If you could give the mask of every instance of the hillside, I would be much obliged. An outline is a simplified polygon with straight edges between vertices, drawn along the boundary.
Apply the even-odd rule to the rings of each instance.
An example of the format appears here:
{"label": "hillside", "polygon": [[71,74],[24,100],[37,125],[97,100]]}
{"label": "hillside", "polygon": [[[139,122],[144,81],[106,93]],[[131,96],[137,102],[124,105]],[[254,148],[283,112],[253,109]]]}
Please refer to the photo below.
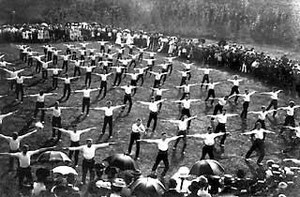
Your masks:
{"label": "hillside", "polygon": [[296,48],[299,44],[299,33],[300,29],[299,17],[300,3],[296,0],[232,0],[123,0],[54,0],[50,1],[42,0],[1,0],[0,9],[0,23],[49,22],[86,21],[95,21],[123,27],[125,26],[134,29],[157,30],[161,32],[186,36],[201,37],[217,39],[224,38],[239,41],[243,41],[278,45]]}

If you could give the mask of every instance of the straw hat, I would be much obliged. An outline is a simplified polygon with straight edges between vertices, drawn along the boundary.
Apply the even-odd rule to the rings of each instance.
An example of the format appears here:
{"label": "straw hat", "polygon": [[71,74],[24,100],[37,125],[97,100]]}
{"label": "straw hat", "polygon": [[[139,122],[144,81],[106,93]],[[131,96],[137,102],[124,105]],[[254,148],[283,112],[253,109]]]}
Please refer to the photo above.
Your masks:
{"label": "straw hat", "polygon": [[180,167],[177,173],[178,173],[179,178],[185,178],[189,177],[189,171],[190,171],[188,167],[182,166],[184,167]]}
{"label": "straw hat", "polygon": [[120,178],[115,178],[113,181],[112,186],[122,188],[126,187],[126,183],[125,183],[124,179]]}

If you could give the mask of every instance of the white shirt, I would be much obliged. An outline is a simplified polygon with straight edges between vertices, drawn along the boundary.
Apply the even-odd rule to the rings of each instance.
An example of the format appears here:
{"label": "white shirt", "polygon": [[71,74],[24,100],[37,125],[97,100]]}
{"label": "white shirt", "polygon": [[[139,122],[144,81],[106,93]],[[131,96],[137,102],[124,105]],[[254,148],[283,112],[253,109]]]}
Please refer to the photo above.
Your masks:
{"label": "white shirt", "polygon": [[211,69],[204,69],[204,74],[207,75],[209,74]]}
{"label": "white shirt", "polygon": [[152,102],[154,103],[150,103],[149,106],[149,110],[152,112],[157,112],[158,111],[158,107],[156,102]]}
{"label": "white shirt", "polygon": [[124,89],[126,94],[131,94],[133,87],[131,86],[127,87],[129,86],[123,86],[122,89]]}
{"label": "white shirt", "polygon": [[254,135],[256,139],[261,139],[261,141],[264,137],[264,129],[258,129],[260,130],[256,129],[254,130],[252,130],[256,132]]}
{"label": "white shirt", "polygon": [[185,109],[189,109],[190,107],[191,101],[189,100],[182,100],[181,102],[183,106]]}
{"label": "white shirt", "polygon": [[122,67],[116,67],[116,71],[117,73],[121,73],[122,71]]}
{"label": "white shirt", "polygon": [[53,109],[53,116],[58,117],[62,116],[61,115],[61,109],[59,106],[56,110],[55,106]]}
{"label": "white shirt", "polygon": [[162,89],[156,89],[156,95],[158,96],[162,96],[162,91],[163,93]]}
{"label": "white shirt", "polygon": [[132,132],[134,133],[138,133],[146,131],[145,130],[145,128],[143,124],[140,124],[138,127],[137,123],[134,123],[132,126]]}
{"label": "white shirt", "polygon": [[204,144],[208,146],[211,146],[215,144],[215,137],[218,135],[214,133],[209,134],[208,132],[207,134],[203,134]]}
{"label": "white shirt", "polygon": [[82,90],[83,94],[83,97],[86,98],[90,98],[91,89],[84,89],[86,90]]}
{"label": "white shirt", "polygon": [[65,78],[63,79],[65,84],[70,84],[71,80],[71,78]]}
{"label": "white shirt", "polygon": [[155,74],[155,80],[160,80],[162,75],[163,74]]}
{"label": "white shirt", "polygon": [[221,114],[219,115],[216,116],[216,117],[219,123],[226,124],[227,120],[227,115],[225,114],[226,115]]}
{"label": "white shirt", "polygon": [[21,77],[17,77],[16,80],[17,84],[23,84],[24,80],[24,77],[22,75]]}
{"label": "white shirt", "polygon": [[212,89],[213,90],[216,84],[212,83],[209,83],[208,85],[208,89]]}
{"label": "white shirt", "polygon": [[9,139],[9,144],[10,150],[16,151],[17,150],[20,148],[20,141],[23,139],[19,137],[15,140],[12,138]]}
{"label": "white shirt", "polygon": [[189,93],[190,91],[190,86],[188,85],[184,85],[183,87],[184,93]]}
{"label": "white shirt", "polygon": [[85,130],[80,130],[76,131],[76,133],[73,131],[66,130],[64,131],[70,135],[70,138],[73,143],[74,142],[79,142],[80,140],[80,135],[85,132],[83,131]]}
{"label": "white shirt", "polygon": [[63,60],[66,61],[68,61],[69,57],[70,56],[64,56]]}
{"label": "white shirt", "polygon": [[180,131],[184,131],[187,130],[187,125],[188,127],[187,122],[188,121],[179,121],[178,124],[178,128]]}
{"label": "white shirt", "polygon": [[263,112],[262,110],[260,113],[259,111],[258,118],[261,120],[265,120],[266,116],[268,113],[268,111]]}
{"label": "white shirt", "polygon": [[285,108],[287,112],[287,115],[290,116],[294,116],[294,109],[296,108],[288,106],[289,107]]}
{"label": "white shirt", "polygon": [[86,72],[92,72],[93,67],[86,67]]}
{"label": "white shirt", "polygon": [[92,144],[91,147],[89,147],[86,145],[85,145],[78,147],[70,147],[69,150],[81,150],[83,154],[84,159],[85,159],[89,160],[94,158],[95,156],[95,152],[97,148],[100,148],[105,147],[109,145],[109,143],[105,143],[101,144]]}
{"label": "white shirt", "polygon": [[230,82],[232,82],[234,86],[239,86],[240,80],[233,80]]}
{"label": "white shirt", "polygon": [[107,76],[108,78],[109,74],[102,74],[100,75],[101,77],[101,81],[107,81]]}
{"label": "white shirt", "polygon": [[131,77],[132,80],[137,80],[137,78],[140,73],[134,73],[136,74],[132,74]]}
{"label": "white shirt", "polygon": [[171,140],[167,138],[167,139],[164,140],[164,141],[161,139],[156,140],[156,141],[158,145],[158,149],[161,151],[167,151],[168,149],[168,144]]}
{"label": "white shirt", "polygon": [[45,100],[45,94],[41,95],[39,94],[37,97],[37,102],[44,102]]}
{"label": "white shirt", "polygon": [[278,100],[278,93],[276,92],[270,92],[271,99],[274,100]]}
{"label": "white shirt", "polygon": [[224,98],[220,98],[218,101],[218,104],[222,106],[224,106],[226,104],[226,100]]}
{"label": "white shirt", "polygon": [[114,107],[113,109],[113,107],[107,108],[109,107],[104,107],[105,115],[106,116],[112,116],[113,114]]}
{"label": "white shirt", "polygon": [[18,157],[19,161],[19,166],[22,168],[26,168],[30,166],[31,161],[31,157],[34,153],[35,155],[35,151],[28,151],[25,155],[21,152],[15,153],[10,154],[17,157]]}
{"label": "white shirt", "polygon": [[244,102],[250,102],[250,100],[251,94],[244,94],[244,98],[243,96]]}

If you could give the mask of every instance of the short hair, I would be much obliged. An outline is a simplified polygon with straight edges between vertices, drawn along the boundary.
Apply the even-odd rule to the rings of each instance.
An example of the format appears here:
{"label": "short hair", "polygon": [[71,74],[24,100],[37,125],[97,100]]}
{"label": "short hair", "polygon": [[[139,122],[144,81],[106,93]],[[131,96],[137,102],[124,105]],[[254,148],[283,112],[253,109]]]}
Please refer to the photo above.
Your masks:
{"label": "short hair", "polygon": [[167,133],[166,132],[162,132],[161,135],[166,135]]}
{"label": "short hair", "polygon": [[176,188],[177,184],[176,180],[172,178],[169,180],[169,188]]}

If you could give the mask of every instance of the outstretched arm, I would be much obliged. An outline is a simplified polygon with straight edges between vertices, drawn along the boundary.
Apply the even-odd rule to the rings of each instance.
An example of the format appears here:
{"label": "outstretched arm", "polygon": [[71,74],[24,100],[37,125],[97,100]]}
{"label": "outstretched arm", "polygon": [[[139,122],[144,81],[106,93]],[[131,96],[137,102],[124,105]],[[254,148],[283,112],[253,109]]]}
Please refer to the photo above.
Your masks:
{"label": "outstretched arm", "polygon": [[37,132],[37,129],[34,130],[28,133],[21,136],[18,137],[22,139],[29,136]]}

